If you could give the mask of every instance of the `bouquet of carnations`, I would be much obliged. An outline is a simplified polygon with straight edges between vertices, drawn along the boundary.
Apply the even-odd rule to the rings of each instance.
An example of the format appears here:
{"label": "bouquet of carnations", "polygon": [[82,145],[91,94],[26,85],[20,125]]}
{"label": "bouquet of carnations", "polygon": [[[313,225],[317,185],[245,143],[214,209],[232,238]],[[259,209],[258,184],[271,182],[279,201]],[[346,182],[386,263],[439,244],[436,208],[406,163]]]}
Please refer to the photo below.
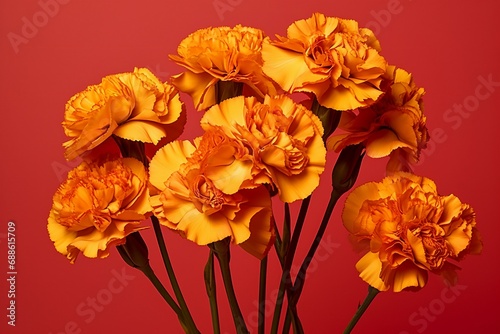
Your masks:
{"label": "bouquet of carnations", "polygon": [[[281,275],[270,332],[304,332],[297,307],[310,266],[338,200],[347,193],[341,218],[354,243],[364,252],[356,267],[360,276],[369,286],[367,298],[354,315],[345,332],[349,333],[378,292],[385,291],[419,290],[426,285],[428,273],[441,274],[450,285],[456,281],[457,262],[467,254],[479,254],[482,247],[473,209],[453,195],[440,195],[433,180],[413,174],[412,168],[429,139],[423,108],[424,89],[417,86],[409,72],[389,64],[382,55],[379,41],[369,29],[359,27],[356,21],[314,13],[311,17],[295,22],[288,27],[285,37],[269,38],[261,30],[244,26],[208,28],[196,31],[183,40],[170,60],[183,67],[184,71],[163,83],[147,68],[135,68],[133,72],[110,75],[71,97],[67,103],[62,124],[69,141],[63,143],[66,160],[83,159],[56,191],[48,220],[48,233],[57,250],[73,264],[80,253],[89,258],[106,258],[115,247],[125,262],[145,274],[178,317],[180,325],[186,333],[199,333],[171,264],[163,234],[172,232],[207,249],[208,260],[204,269],[207,297],[210,302],[213,332],[220,333],[215,274],[218,263],[237,333],[250,332],[239,307],[231,275],[230,248],[237,245],[261,262],[259,275],[260,299],[265,297],[267,258],[274,255],[279,261]],[[332,175],[330,199],[324,211],[317,233],[295,276],[291,272],[302,230],[308,228],[306,221],[312,198],[324,172]],[[142,236],[152,225],[168,275],[173,295],[157,277],[150,264],[147,245]],[[374,158],[388,157],[386,176],[379,182],[369,182],[352,190],[365,157]],[[190,112],[203,112],[200,123],[203,134],[192,140],[178,140],[189,115],[180,94],[191,97],[195,110]],[[300,210],[292,223],[290,204],[300,200]],[[260,309],[258,333],[265,333],[264,311]],[[283,222],[276,221],[274,210],[284,210]],[[327,158],[336,160],[332,169],[325,171]]]}

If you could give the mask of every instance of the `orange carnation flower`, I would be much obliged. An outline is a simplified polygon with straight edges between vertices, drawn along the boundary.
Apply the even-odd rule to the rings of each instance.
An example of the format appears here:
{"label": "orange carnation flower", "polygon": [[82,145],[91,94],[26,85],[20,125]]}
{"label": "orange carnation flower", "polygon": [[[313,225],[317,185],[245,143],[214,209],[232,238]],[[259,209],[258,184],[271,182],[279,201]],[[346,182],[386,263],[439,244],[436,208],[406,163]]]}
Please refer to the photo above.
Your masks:
{"label": "orange carnation flower", "polygon": [[134,72],[111,75],[103,78],[101,84],[90,86],[85,90],[75,95],[67,102],[63,125],[65,134],[71,139],[64,143],[66,159],[71,160],[101,144],[112,135],[131,140],[157,144],[160,139],[164,137],[171,131],[182,124],[177,124],[184,107],[180,99],[178,91],[171,85],[161,82],[146,68],[136,68]]}
{"label": "orange carnation flower", "polygon": [[462,203],[455,195],[441,196],[437,193],[436,184],[430,179],[402,172],[384,178],[380,183],[371,182],[357,188],[347,197],[342,215],[343,224],[352,235],[354,240],[365,246],[368,251],[356,265],[362,279],[380,291],[391,290],[398,292],[404,289],[420,289],[426,284],[429,272],[442,275],[451,283],[456,282],[455,271],[458,267],[452,262],[461,260],[467,254],[479,254],[482,248],[482,243],[476,227],[475,213],[469,205]]}
{"label": "orange carnation flower", "polygon": [[371,105],[382,95],[380,84],[386,69],[386,60],[379,54],[380,46],[372,31],[366,28],[359,28],[357,21],[325,16],[319,13],[314,13],[310,18],[294,22],[287,30],[287,37],[277,36],[277,41],[266,40],[262,47],[262,56],[264,60],[263,72],[274,80],[287,92],[313,92],[321,106],[338,110],[350,110]]}
{"label": "orange carnation flower", "polygon": [[91,258],[104,258],[108,256],[111,247],[125,243],[125,237],[131,233],[146,228],[139,223],[148,217],[152,209],[149,203],[149,196],[146,170],[142,163],[132,158],[121,159],[90,163],[84,162],[68,173],[67,179],[59,188],[53,198],[53,203],[48,220],[48,231],[57,251],[64,255],[73,263],[81,251],[84,256]]}
{"label": "orange carnation flower", "polygon": [[411,74],[402,69],[389,66],[387,74],[388,86],[387,91],[382,99],[370,107],[358,110],[357,112],[349,111],[343,113],[339,126],[345,133],[330,137],[327,141],[327,148],[338,152],[348,145],[363,143],[366,148],[366,154],[374,159],[391,155],[387,168],[389,173],[400,171],[411,171],[410,164],[418,162],[420,151],[425,148],[429,139],[429,135],[426,126],[426,118],[423,113],[423,105],[422,98],[425,92],[423,88],[419,88],[415,85]]}
{"label": "orange carnation flower", "polygon": [[265,187],[257,187],[251,182],[253,161],[247,150],[242,143],[228,137],[221,130],[213,129],[196,140],[194,145],[187,141],[174,141],[159,150],[150,163],[151,183],[158,191],[158,195],[152,196],[151,201],[160,223],[174,230],[199,245],[206,245],[230,237],[233,243],[239,245],[247,251],[260,259],[264,257],[273,241],[273,227],[271,223],[271,198]]}
{"label": "orange carnation flower", "polygon": [[192,98],[196,109],[200,110],[208,108],[216,103],[215,86],[218,81],[229,81],[243,83],[249,87],[260,96],[277,94],[274,83],[262,73],[262,63],[261,50],[264,33],[258,29],[238,25],[233,28],[227,27],[222,27],[201,29],[191,34],[181,42],[177,49],[178,55],[169,55],[170,59],[188,70],[172,78],[172,83],[181,91],[189,94]]}
{"label": "orange carnation flower", "polygon": [[282,95],[274,97],[266,96],[262,103],[253,97],[238,97],[226,100],[208,110],[201,120],[202,127],[207,130],[213,127],[219,127],[229,136],[242,142],[250,149],[254,159],[253,181],[257,184],[268,183],[276,186],[281,200],[290,202],[307,197],[318,186],[320,175],[324,171],[326,160],[326,150],[322,139],[323,128],[319,118],[303,106],[294,102],[291,98]]}

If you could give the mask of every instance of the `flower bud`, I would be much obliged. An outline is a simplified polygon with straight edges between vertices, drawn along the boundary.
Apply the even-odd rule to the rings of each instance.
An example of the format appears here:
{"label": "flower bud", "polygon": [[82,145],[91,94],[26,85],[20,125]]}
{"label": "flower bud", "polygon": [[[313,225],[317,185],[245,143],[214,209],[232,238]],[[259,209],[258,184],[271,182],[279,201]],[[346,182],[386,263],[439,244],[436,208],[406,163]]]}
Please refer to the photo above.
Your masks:
{"label": "flower bud", "polygon": [[339,193],[344,193],[350,189],[354,184],[357,178],[360,168],[363,156],[364,156],[364,146],[360,144],[348,146],[342,150],[332,171],[332,185],[335,191]]}
{"label": "flower bud", "polygon": [[117,246],[118,251],[121,256],[126,263],[132,267],[141,270],[149,266],[148,249],[146,244],[139,232],[135,232],[127,235],[125,244]]}

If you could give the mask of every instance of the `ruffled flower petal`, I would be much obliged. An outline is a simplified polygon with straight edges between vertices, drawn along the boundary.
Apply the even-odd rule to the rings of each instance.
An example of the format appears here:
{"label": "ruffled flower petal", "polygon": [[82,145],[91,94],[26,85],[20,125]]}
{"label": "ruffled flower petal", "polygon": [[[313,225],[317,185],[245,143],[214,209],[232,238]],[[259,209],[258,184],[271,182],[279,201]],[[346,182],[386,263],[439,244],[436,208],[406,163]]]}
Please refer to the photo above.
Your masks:
{"label": "ruffled flower petal", "polygon": [[111,247],[123,243],[126,236],[133,232],[146,228],[139,223],[151,214],[152,207],[149,203],[149,194],[147,184],[147,174],[141,162],[132,158],[125,158],[91,163],[83,162],[77,167],[68,173],[67,180],[62,184],[54,195],[52,208],[49,215],[47,229],[57,251],[65,255],[73,264],[80,253],[89,258],[103,258],[108,256]]}
{"label": "ruffled flower petal", "polygon": [[371,182],[361,186],[352,191],[347,198],[342,215],[344,226],[352,235],[351,240],[362,245],[367,253],[356,265],[362,279],[379,290],[391,290],[398,292],[407,289],[419,289],[425,286],[429,272],[441,275],[450,282],[458,268],[453,262],[462,260],[466,254],[479,254],[482,246],[481,239],[475,227],[475,214],[469,206],[461,203],[455,196],[440,196],[433,181],[427,178],[408,173],[399,172],[385,178],[380,182]]}

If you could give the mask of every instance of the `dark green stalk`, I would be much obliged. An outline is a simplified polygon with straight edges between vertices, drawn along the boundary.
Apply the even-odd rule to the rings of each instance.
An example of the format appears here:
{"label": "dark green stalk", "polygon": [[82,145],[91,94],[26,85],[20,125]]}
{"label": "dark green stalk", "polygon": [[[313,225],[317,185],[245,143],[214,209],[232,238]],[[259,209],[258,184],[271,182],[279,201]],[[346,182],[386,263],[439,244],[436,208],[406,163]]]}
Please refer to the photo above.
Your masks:
{"label": "dark green stalk", "polygon": [[282,244],[282,240],[276,225],[276,224],[273,217],[272,219],[274,226],[275,236],[275,240],[274,245],[278,259],[282,268],[283,268],[284,264],[284,254],[281,254]]}
{"label": "dark green stalk", "polygon": [[291,234],[291,217],[290,208],[288,203],[284,203],[284,215],[283,232],[281,248],[281,253],[286,259],[286,254],[288,253],[288,249],[290,244]]}
{"label": "dark green stalk", "polygon": [[205,267],[204,274],[205,284],[208,297],[209,297],[211,313],[213,332],[215,334],[220,334],[220,326],[218,309],[216,289],[216,284],[214,268],[214,252],[210,249],[209,257],[207,263]]}
{"label": "dark green stalk", "polygon": [[355,314],[344,331],[343,334],[350,334],[353,329],[362,316],[373,300],[379,292],[380,291],[375,288],[374,288],[370,285],[368,289],[368,294],[363,303],[357,310]]}
{"label": "dark green stalk", "polygon": [[[178,316],[179,319],[183,325],[184,329],[186,330],[183,319],[183,314],[181,309],[170,295],[156,275],[150,266],[145,267],[140,269],[151,282],[157,290],[165,300]],[[190,333],[187,330],[186,333]]]}
{"label": "dark green stalk", "polygon": [[173,299],[157,277],[149,264],[148,253],[147,247],[139,232],[135,232],[126,237],[126,243],[122,245],[118,245],[117,249],[120,255],[125,262],[126,263],[133,268],[140,270],[150,281],[167,303],[177,315],[180,323],[186,333],[190,333],[185,324],[184,316],[180,308]]}
{"label": "dark green stalk", "polygon": [[187,305],[184,298],[177,280],[175,274],[172,264],[170,260],[164,239],[162,234],[161,227],[158,220],[156,216],[151,216],[151,219],[156,237],[167,273],[177,300],[184,316],[186,323],[190,330],[190,333],[200,333],[195,324],[191,314]]}
{"label": "dark green stalk", "polygon": [[293,298],[288,299],[292,308],[296,313],[296,306],[304,285],[307,270],[320,243],[326,229],[335,206],[339,198],[353,186],[358,176],[364,153],[363,154],[364,147],[361,143],[357,145],[351,145],[342,150],[332,171],[332,189],[329,201],[315,238],[300,268],[293,287]]}
{"label": "dark green stalk", "polygon": [[293,307],[295,307],[303,288],[305,280],[306,272],[320,243],[330,219],[332,213],[336,203],[342,194],[333,189],[331,193],[330,199],[324,214],[322,221],[318,230],[315,238],[300,268],[296,278],[295,283],[293,287],[293,297],[290,301]]}
{"label": "dark green stalk", "polygon": [[230,238],[225,239],[208,245],[214,252],[219,262],[220,267],[226,293],[230,306],[236,330],[238,334],[245,334],[249,333],[239,306],[234,289],[231,274],[229,263],[230,263],[230,247],[229,249]]}
{"label": "dark green stalk", "polygon": [[267,274],[267,267],[268,259],[267,254],[261,261],[260,265],[259,286],[259,293],[258,328],[258,334],[265,334],[265,304],[266,296]]}

